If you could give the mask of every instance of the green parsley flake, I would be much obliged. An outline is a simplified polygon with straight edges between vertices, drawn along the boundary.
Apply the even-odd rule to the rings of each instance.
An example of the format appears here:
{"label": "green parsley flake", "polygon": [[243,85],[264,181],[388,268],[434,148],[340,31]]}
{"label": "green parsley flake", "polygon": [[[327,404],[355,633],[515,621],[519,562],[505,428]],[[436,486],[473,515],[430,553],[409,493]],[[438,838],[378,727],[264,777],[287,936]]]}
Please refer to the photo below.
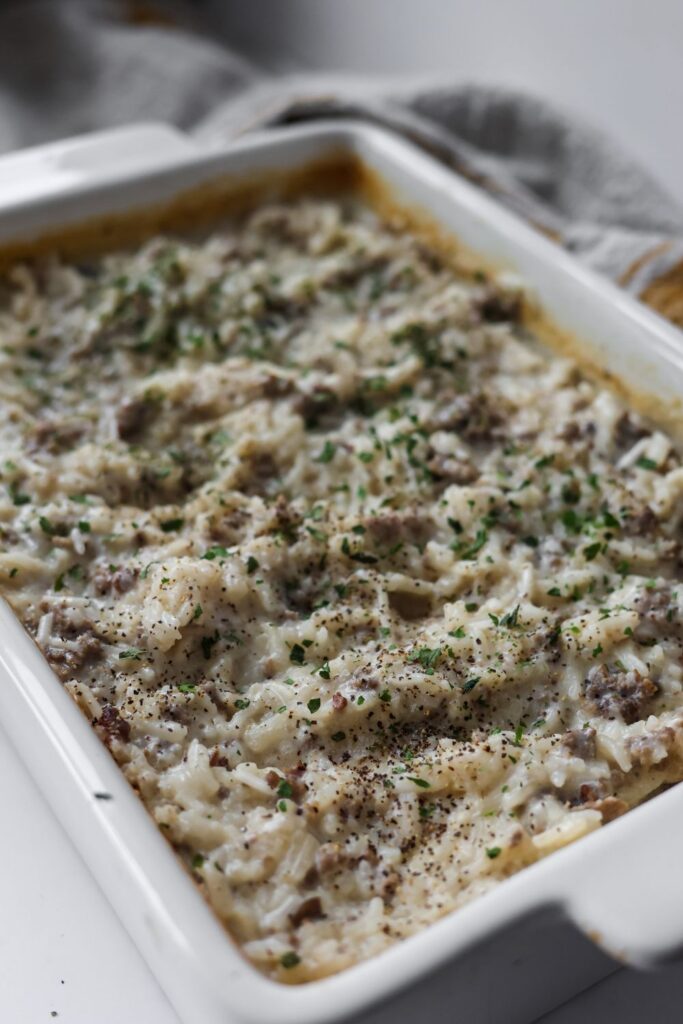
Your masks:
{"label": "green parsley flake", "polygon": [[409,662],[420,664],[427,674],[433,674],[435,666],[442,654],[442,648],[434,648],[422,647],[411,652],[408,657]]}
{"label": "green parsley flake", "polygon": [[220,557],[227,557],[229,553],[225,547],[217,545],[218,546],[213,546],[206,550],[201,556],[202,559],[211,561]]}
{"label": "green parsley flake", "polygon": [[299,664],[303,664],[305,657],[305,650],[299,643],[295,643],[290,650],[290,661]]}
{"label": "green parsley flake", "polygon": [[126,660],[140,660],[141,656],[145,653],[144,650],[136,647],[130,647],[119,653],[118,658]]}
{"label": "green parsley flake", "polygon": [[297,953],[293,951],[288,951],[280,956],[280,964],[286,969],[290,969],[296,967],[301,961]]}
{"label": "green parsley flake", "polygon": [[172,532],[180,530],[183,526],[185,521],[183,518],[174,518],[166,520],[160,522],[160,527],[163,532]]}
{"label": "green parsley flake", "polygon": [[318,456],[313,460],[319,463],[326,464],[331,462],[335,455],[337,448],[335,444],[328,440],[326,440],[322,450]]}

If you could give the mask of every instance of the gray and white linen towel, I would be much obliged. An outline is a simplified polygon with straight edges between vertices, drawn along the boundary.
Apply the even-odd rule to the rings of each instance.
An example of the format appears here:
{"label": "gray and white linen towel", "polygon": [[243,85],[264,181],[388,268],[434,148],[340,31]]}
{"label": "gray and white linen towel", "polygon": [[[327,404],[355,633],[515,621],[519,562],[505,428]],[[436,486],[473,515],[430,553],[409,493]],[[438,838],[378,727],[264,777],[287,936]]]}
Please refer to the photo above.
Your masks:
{"label": "gray and white linen towel", "polygon": [[98,128],[151,119],[168,121],[206,141],[226,140],[253,129],[321,116],[360,116],[402,132],[563,244],[589,265],[607,275],[683,326],[683,211],[648,174],[603,135],[534,97],[496,88],[447,84],[418,87],[377,78],[310,75],[267,75],[228,49],[201,21],[201,5],[190,8],[174,2],[145,4],[75,0],[21,0],[0,9],[0,152]]}

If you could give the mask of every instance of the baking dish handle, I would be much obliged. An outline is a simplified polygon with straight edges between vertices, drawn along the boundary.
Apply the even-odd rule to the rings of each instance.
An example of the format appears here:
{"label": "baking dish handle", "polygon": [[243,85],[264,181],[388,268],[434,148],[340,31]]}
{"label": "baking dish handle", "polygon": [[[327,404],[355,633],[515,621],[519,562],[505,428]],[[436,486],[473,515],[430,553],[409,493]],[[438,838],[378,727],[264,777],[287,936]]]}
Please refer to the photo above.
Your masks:
{"label": "baking dish handle", "polygon": [[192,138],[174,127],[163,123],[149,122],[95,132],[48,144],[17,151],[0,157],[0,212],[7,208],[14,208],[51,195],[67,193],[130,171],[150,170],[195,156],[203,150]]}
{"label": "baking dish handle", "polygon": [[[683,786],[679,785],[657,797],[585,840],[584,857],[574,857],[570,874],[564,874],[565,907],[570,918],[590,938],[617,960],[638,967],[654,967],[683,958]],[[662,829],[663,819],[669,824]]]}

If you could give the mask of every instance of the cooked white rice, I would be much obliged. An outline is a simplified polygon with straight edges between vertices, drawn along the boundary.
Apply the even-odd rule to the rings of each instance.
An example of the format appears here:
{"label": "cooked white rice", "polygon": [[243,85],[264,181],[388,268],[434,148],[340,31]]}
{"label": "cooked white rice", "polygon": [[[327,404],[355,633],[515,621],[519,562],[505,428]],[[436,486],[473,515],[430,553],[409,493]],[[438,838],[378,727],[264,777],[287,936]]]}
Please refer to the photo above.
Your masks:
{"label": "cooked white rice", "polygon": [[261,970],[288,982],[316,979],[374,954],[682,777],[680,525],[683,506],[683,469],[672,442],[565,360],[544,353],[524,324],[513,285],[458,274],[416,240],[350,203],[314,201],[264,207],[243,223],[196,243],[168,237],[82,264],[47,259],[14,268],[1,286],[0,588],[94,726],[231,933]]}

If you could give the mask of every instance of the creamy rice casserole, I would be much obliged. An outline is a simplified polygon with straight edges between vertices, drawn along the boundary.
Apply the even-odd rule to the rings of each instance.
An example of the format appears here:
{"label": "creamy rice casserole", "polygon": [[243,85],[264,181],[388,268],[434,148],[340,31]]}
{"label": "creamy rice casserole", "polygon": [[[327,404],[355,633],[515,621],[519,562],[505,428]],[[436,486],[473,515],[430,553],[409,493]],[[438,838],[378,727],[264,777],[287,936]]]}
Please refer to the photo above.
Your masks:
{"label": "creamy rice casserole", "polygon": [[161,237],[89,260],[45,256],[12,266],[0,283],[0,589],[102,739],[220,918],[254,964],[279,980],[301,982],[330,974],[377,953],[683,777],[680,521],[683,510],[683,468],[671,438],[628,409],[614,393],[538,343],[514,280],[459,270],[397,221],[382,220],[353,199],[275,201],[203,238]]}

